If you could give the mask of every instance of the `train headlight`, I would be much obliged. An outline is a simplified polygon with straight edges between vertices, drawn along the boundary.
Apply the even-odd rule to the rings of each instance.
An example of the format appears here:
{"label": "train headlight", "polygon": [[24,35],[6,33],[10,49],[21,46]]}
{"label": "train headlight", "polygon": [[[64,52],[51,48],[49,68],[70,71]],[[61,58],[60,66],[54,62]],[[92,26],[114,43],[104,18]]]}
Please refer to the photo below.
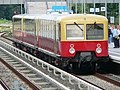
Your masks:
{"label": "train headlight", "polygon": [[99,46],[97,49],[96,47],[96,52],[99,53],[103,52],[102,51],[102,50]]}
{"label": "train headlight", "polygon": [[75,53],[74,44],[70,44],[70,49],[69,50],[70,54],[74,54]]}
{"label": "train headlight", "polygon": [[101,44],[98,43],[97,46],[96,51],[97,53],[101,53],[102,51]]}
{"label": "train headlight", "polygon": [[74,54],[75,52],[75,50],[72,46],[69,50],[70,54]]}

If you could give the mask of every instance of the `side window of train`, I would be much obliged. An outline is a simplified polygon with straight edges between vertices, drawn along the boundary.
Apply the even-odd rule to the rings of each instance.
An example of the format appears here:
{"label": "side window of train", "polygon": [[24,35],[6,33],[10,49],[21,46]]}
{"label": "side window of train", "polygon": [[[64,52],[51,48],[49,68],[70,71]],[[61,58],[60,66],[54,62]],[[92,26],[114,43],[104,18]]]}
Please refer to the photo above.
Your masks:
{"label": "side window of train", "polygon": [[53,26],[53,38],[55,41],[56,37],[56,21],[52,22],[54,23]]}
{"label": "side window of train", "polygon": [[47,37],[47,32],[46,34],[47,30],[47,22],[48,21],[44,20],[44,26],[45,24],[44,31],[44,37]]}
{"label": "side window of train", "polygon": [[33,34],[34,34],[35,30],[35,21],[31,19],[25,19],[25,29],[26,33]]}
{"label": "side window of train", "polygon": [[22,25],[21,27],[22,23],[21,25],[21,19],[19,18],[14,18],[13,22],[14,21],[13,25],[14,23],[14,28],[13,26],[14,30],[20,31],[18,30],[22,30]]}
{"label": "side window of train", "polygon": [[42,19],[41,22],[41,27],[40,34],[41,32],[41,37],[43,37],[43,35],[44,23]]}
{"label": "side window of train", "polygon": [[49,20],[47,20],[46,32],[47,32],[46,36],[48,39],[49,35],[49,30],[48,32],[49,28],[48,25],[49,27]]}
{"label": "side window of train", "polygon": [[56,22],[56,31],[55,38],[56,36],[56,41],[59,41],[60,37],[59,34],[60,36],[59,32],[60,28],[60,23]]}
{"label": "side window of train", "polygon": [[39,36],[41,36],[42,26],[42,20],[39,20],[39,27],[40,25],[39,32]]}
{"label": "side window of train", "polygon": [[45,23],[43,19],[42,22],[42,26],[43,24],[42,29],[42,35],[44,38],[44,35]]}
{"label": "side window of train", "polygon": [[43,38],[44,36],[44,21],[42,19],[42,29],[41,32]]}
{"label": "side window of train", "polygon": [[59,34],[59,30],[60,28],[59,27],[59,23],[54,22],[56,21],[50,20],[40,20],[40,27],[39,34],[42,38],[43,37],[54,39],[59,39],[59,35],[58,37]]}
{"label": "side window of train", "polygon": [[53,21],[49,20],[48,23],[48,38],[52,38],[52,33],[51,35],[52,29],[52,23],[51,22]]}
{"label": "side window of train", "polygon": [[87,24],[86,27],[86,39],[89,40],[95,40],[104,39],[104,25],[102,24]]}
{"label": "side window of train", "polygon": [[59,22],[58,27],[58,38],[61,42],[61,24]]}
{"label": "side window of train", "polygon": [[47,33],[47,38],[51,38],[51,33],[50,35],[51,29],[51,20],[47,20],[47,30],[46,35]]}
{"label": "side window of train", "polygon": [[54,35],[55,27],[55,22],[54,21],[50,22],[52,23],[51,26],[52,26],[51,31],[51,38],[54,39]]}

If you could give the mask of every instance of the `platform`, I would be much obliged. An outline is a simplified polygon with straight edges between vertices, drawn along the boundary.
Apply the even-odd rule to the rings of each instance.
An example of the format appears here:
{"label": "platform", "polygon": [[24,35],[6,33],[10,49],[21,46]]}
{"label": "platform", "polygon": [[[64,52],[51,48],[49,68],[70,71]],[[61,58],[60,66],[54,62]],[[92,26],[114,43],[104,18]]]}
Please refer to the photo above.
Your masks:
{"label": "platform", "polygon": [[114,47],[114,43],[111,43],[108,45],[109,49],[109,57],[114,60],[112,61],[120,64],[120,48],[112,48]]}
{"label": "platform", "polygon": [[5,90],[2,86],[0,83],[0,90]]}

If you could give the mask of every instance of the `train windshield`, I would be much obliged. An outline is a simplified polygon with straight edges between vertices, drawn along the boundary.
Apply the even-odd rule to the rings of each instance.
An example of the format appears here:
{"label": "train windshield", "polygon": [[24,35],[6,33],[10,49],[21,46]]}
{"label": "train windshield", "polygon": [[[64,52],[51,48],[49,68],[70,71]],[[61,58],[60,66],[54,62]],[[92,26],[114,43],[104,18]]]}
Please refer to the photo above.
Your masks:
{"label": "train windshield", "polygon": [[75,23],[73,24],[67,24],[66,28],[67,26],[66,31],[66,36],[67,40],[83,40],[84,38],[84,25],[83,24],[79,24]]}
{"label": "train windshield", "polygon": [[103,26],[104,28],[103,24],[99,24],[93,23],[95,24],[87,24],[86,27],[86,39],[89,40],[97,40],[104,39],[104,30]]}

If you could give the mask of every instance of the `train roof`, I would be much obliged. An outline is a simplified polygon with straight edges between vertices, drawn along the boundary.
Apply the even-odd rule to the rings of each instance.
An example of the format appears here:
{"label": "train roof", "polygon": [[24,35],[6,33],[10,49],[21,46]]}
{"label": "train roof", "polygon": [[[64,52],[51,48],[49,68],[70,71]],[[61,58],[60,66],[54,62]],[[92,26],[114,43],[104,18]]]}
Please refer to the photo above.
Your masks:
{"label": "train roof", "polygon": [[13,18],[20,18],[33,19],[41,19],[54,20],[60,20],[62,17],[68,15],[66,14],[62,15],[64,14],[21,14],[19,15],[14,15]]}
{"label": "train roof", "polygon": [[14,15],[13,18],[20,18],[33,19],[41,19],[54,20],[60,21],[61,20],[68,20],[72,19],[70,20],[75,19],[80,19],[78,18],[85,20],[83,19],[87,19],[94,20],[92,19],[102,21],[107,21],[107,18],[105,16],[90,14],[21,14],[19,15]]}

